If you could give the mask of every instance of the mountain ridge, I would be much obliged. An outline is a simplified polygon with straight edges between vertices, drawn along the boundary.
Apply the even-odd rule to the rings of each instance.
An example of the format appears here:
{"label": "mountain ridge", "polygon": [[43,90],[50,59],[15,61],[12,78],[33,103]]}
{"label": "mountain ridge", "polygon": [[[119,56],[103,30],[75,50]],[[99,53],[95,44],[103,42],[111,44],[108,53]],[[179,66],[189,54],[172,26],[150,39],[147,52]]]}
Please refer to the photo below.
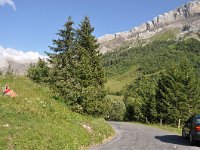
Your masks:
{"label": "mountain ridge", "polygon": [[179,38],[187,34],[188,33],[199,33],[200,29],[200,0],[194,0],[192,1],[166,13],[159,15],[158,16],[153,18],[152,21],[148,21],[144,23],[137,27],[132,28],[130,31],[119,32],[114,34],[107,34],[103,36],[98,38],[98,40],[100,44],[100,49],[99,47],[100,52],[104,54],[105,53],[113,50],[120,46],[123,42],[132,40],[133,41],[141,40],[143,39],[147,39],[153,36],[157,33],[161,32],[167,29],[176,28],[180,30],[180,34],[176,37]]}

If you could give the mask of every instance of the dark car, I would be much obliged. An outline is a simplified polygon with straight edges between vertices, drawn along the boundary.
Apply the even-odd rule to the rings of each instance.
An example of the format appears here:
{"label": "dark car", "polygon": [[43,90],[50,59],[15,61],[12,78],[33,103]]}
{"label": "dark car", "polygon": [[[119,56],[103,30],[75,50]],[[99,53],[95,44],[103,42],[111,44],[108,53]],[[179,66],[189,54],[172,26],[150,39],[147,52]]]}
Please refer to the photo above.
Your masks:
{"label": "dark car", "polygon": [[188,119],[183,127],[182,132],[182,137],[187,138],[188,136],[191,145],[192,145],[195,143],[193,142],[200,141],[200,114],[197,115],[194,115]]}

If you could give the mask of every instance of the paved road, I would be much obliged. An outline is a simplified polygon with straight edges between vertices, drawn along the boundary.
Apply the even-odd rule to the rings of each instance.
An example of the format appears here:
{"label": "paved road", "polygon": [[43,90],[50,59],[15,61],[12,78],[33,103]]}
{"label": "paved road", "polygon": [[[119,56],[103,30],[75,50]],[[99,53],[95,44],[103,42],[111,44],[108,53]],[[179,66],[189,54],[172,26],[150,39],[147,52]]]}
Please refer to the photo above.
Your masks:
{"label": "paved road", "polygon": [[199,144],[195,146],[189,146],[189,144],[188,140],[182,138],[182,137],[172,133],[163,130],[150,127],[137,124],[128,123],[120,122],[109,122],[115,130],[117,134],[115,138],[109,142],[102,145],[91,148],[91,150],[200,150],[200,144]]}

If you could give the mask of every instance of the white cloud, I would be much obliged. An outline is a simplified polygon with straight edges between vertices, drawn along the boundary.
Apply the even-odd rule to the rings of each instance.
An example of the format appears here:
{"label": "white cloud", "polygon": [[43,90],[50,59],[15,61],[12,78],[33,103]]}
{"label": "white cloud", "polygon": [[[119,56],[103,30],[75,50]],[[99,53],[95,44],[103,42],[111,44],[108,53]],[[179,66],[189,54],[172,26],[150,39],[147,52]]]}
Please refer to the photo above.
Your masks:
{"label": "white cloud", "polygon": [[0,0],[0,6],[9,5],[13,8],[13,10],[17,11],[16,10],[15,3],[14,4],[13,0]]}
{"label": "white cloud", "polygon": [[37,62],[39,58],[46,58],[45,56],[41,55],[37,52],[29,51],[30,52],[25,52],[21,51],[11,48],[5,48],[0,45],[0,58],[3,58],[7,60],[11,60],[16,61],[22,63],[26,63]]}

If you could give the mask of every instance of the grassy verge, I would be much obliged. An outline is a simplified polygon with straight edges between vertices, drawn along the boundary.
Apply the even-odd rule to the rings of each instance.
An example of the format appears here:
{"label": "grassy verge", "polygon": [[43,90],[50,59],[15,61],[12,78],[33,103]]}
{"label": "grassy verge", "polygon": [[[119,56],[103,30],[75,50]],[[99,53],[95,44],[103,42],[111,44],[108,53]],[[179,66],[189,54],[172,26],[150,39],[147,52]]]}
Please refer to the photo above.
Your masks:
{"label": "grassy verge", "polygon": [[175,127],[168,125],[162,125],[162,126],[159,124],[147,124],[136,122],[132,122],[134,123],[143,125],[152,127],[157,128],[168,131],[174,133],[179,134],[177,135],[181,135],[182,129],[180,128]]}
{"label": "grassy verge", "polygon": [[61,103],[54,100],[50,90],[46,87],[41,86],[32,82],[26,78],[22,77],[7,77],[9,78],[0,77],[0,86],[7,84],[19,95],[15,98],[6,97],[1,95],[0,98],[0,149],[12,149],[21,150],[32,149],[36,150],[47,149],[69,149],[71,150],[82,149],[96,143],[101,143],[104,139],[108,138],[114,134],[114,132],[110,126],[106,123],[104,119],[98,118],[93,118],[89,116],[85,116],[72,112]]}

